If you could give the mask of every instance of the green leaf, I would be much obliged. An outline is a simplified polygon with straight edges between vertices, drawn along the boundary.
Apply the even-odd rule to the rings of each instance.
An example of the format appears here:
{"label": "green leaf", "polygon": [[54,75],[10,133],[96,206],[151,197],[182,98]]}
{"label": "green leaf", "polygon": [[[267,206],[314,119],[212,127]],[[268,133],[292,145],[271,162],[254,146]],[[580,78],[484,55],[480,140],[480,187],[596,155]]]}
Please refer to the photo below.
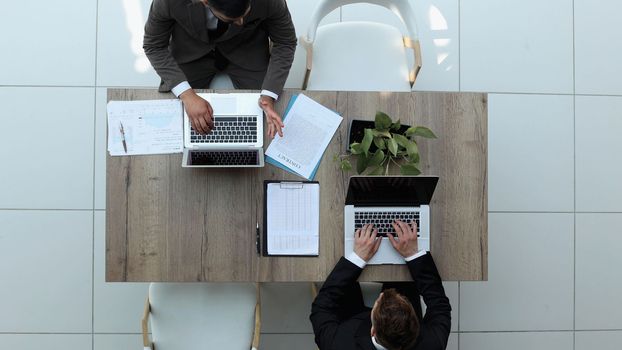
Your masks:
{"label": "green leaf", "polygon": [[418,164],[420,161],[420,157],[419,153],[415,153],[415,154],[409,156],[409,163],[416,164]]}
{"label": "green leaf", "polygon": [[363,153],[362,147],[360,143],[353,143],[350,145],[350,149],[351,153],[355,155]]}
{"label": "green leaf", "polygon": [[384,138],[380,137],[374,137],[373,142],[374,140],[374,143],[378,149],[382,149],[382,150],[386,149],[385,141]]}
{"label": "green leaf", "polygon": [[410,140],[405,137],[405,136],[397,134],[394,134],[394,137],[397,143],[401,146],[405,148],[409,156],[411,156],[415,154],[419,154],[418,149],[416,142]]}
{"label": "green leaf", "polygon": [[390,138],[392,137],[390,133],[387,131],[379,131],[375,129],[372,130],[373,136],[377,137],[381,136],[382,137]]}
{"label": "green leaf", "polygon": [[368,160],[367,156],[363,153],[362,153],[357,156],[357,172],[358,174],[362,174],[367,167],[368,165]]}
{"label": "green leaf", "polygon": [[397,153],[398,148],[397,141],[396,143],[395,139],[391,138],[392,139],[387,140],[387,144],[388,150],[394,155],[392,156],[397,156],[398,151]]}
{"label": "green leaf", "polygon": [[403,164],[400,168],[400,171],[402,175],[417,175],[421,174],[421,172],[415,165],[410,163],[405,163],[407,164]]}
{"label": "green leaf", "polygon": [[382,131],[388,130],[391,127],[392,123],[391,118],[386,114],[382,112],[378,111],[375,116],[375,129]]}
{"label": "green leaf", "polygon": [[369,159],[368,166],[379,166],[383,161],[385,157],[385,153],[381,150],[377,150],[371,158]]}
{"label": "green leaf", "polygon": [[407,130],[405,134],[408,136],[414,135],[415,136],[421,136],[427,138],[437,138],[437,136],[428,128],[421,126],[417,126],[415,127],[411,127]]}
{"label": "green leaf", "polygon": [[369,175],[383,175],[384,171],[384,168],[382,166],[378,166],[372,169],[369,173]]}
{"label": "green leaf", "polygon": [[352,166],[349,160],[345,159],[341,161],[341,166],[340,164],[341,170],[346,171],[350,171],[352,170]]}
{"label": "green leaf", "polygon": [[398,131],[400,129],[401,125],[399,118],[396,122],[392,123],[391,127],[390,128],[391,130]]}
{"label": "green leaf", "polygon": [[372,129],[365,129],[364,132],[364,137],[361,143],[361,148],[363,152],[367,155],[370,147],[373,140],[373,136]]}

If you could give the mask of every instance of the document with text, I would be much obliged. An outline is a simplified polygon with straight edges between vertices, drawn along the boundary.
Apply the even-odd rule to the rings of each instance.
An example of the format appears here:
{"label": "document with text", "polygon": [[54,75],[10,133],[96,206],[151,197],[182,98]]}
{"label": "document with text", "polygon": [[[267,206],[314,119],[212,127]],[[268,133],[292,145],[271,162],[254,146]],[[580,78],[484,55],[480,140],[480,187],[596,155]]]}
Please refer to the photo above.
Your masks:
{"label": "document with text", "polygon": [[319,183],[284,182],[268,183],[266,190],[266,251],[267,255],[296,255],[317,256],[319,252]]}
{"label": "document with text", "polygon": [[284,118],[283,137],[276,136],[265,152],[267,156],[305,178],[310,179],[326,148],[343,119],[341,116],[304,95],[300,93]]}
{"label": "document with text", "polygon": [[112,156],[158,154],[183,153],[183,108],[179,100],[168,99],[166,100],[122,101],[110,101],[107,106],[108,126],[108,150]]}

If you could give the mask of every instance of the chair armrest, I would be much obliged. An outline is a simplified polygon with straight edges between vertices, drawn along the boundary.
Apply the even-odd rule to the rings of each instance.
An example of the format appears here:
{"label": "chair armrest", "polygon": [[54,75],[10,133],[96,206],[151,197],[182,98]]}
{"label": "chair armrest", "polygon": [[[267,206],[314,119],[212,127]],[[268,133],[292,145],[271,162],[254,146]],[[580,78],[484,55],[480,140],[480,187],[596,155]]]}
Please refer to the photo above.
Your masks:
{"label": "chair armrest", "polygon": [[414,62],[413,67],[409,73],[409,79],[411,87],[412,88],[420,71],[422,67],[422,60],[421,49],[419,40],[413,40],[409,37],[405,36],[403,38],[404,46],[413,50],[414,58]]}
{"label": "chair armrest", "polygon": [[257,350],[259,346],[260,339],[261,325],[261,307],[260,288],[260,284],[256,282],[256,295],[255,318],[255,325],[251,347],[252,350]]}
{"label": "chair armrest", "polygon": [[149,338],[149,331],[148,327],[150,311],[150,306],[149,297],[147,297],[145,304],[143,315],[141,322],[143,342],[144,350],[154,350],[154,348],[153,344]]}
{"label": "chair armrest", "polygon": [[309,78],[312,67],[313,49],[313,41],[309,40],[306,36],[300,36],[299,42],[306,51],[306,56],[305,75],[303,80],[302,89],[305,90],[307,89],[308,83]]}

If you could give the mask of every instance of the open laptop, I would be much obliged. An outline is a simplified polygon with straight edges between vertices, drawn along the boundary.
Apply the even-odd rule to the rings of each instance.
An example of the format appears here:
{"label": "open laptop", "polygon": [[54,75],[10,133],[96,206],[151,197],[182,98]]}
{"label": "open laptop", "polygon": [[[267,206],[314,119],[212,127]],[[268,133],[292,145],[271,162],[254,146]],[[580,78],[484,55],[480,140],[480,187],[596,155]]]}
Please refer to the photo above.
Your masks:
{"label": "open laptop", "polygon": [[220,168],[225,167],[264,167],[263,144],[263,112],[258,103],[259,93],[199,93],[198,95],[210,103],[214,112],[214,128],[210,134],[202,135],[195,131],[192,127],[187,114],[184,108],[184,147],[182,167]]}
{"label": "open laptop", "polygon": [[354,243],[354,232],[365,224],[372,223],[378,230],[378,234],[383,236],[380,248],[368,264],[405,264],[404,258],[392,247],[386,233],[396,234],[391,222],[398,219],[409,224],[413,220],[417,222],[418,230],[418,249],[429,251],[430,247],[430,209],[429,205],[438,180],[438,176],[354,176],[350,178],[344,212],[344,243],[346,256],[353,251]]}

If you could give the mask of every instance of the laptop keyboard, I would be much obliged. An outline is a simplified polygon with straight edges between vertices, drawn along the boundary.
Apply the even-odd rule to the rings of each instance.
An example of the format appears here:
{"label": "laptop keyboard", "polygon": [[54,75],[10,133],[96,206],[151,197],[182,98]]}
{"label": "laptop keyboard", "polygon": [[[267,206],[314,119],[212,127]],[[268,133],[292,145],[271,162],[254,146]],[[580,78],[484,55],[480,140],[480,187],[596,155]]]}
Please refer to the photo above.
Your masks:
{"label": "laptop keyboard", "polygon": [[221,165],[259,165],[259,160],[258,155],[260,153],[255,150],[251,151],[191,151],[191,165],[212,165],[216,166]]}
{"label": "laptop keyboard", "polygon": [[392,225],[393,221],[398,220],[409,224],[414,220],[417,224],[417,230],[420,232],[419,226],[420,222],[418,212],[408,211],[410,212],[355,212],[355,230],[361,228],[367,224],[373,224],[378,230],[378,235],[381,236],[386,237],[388,232],[395,235],[395,230]]}
{"label": "laptop keyboard", "polygon": [[191,143],[200,144],[225,143],[257,143],[257,124],[258,120],[256,115],[242,115],[238,116],[214,116],[214,128],[210,134],[202,135],[191,128],[190,139]]}

